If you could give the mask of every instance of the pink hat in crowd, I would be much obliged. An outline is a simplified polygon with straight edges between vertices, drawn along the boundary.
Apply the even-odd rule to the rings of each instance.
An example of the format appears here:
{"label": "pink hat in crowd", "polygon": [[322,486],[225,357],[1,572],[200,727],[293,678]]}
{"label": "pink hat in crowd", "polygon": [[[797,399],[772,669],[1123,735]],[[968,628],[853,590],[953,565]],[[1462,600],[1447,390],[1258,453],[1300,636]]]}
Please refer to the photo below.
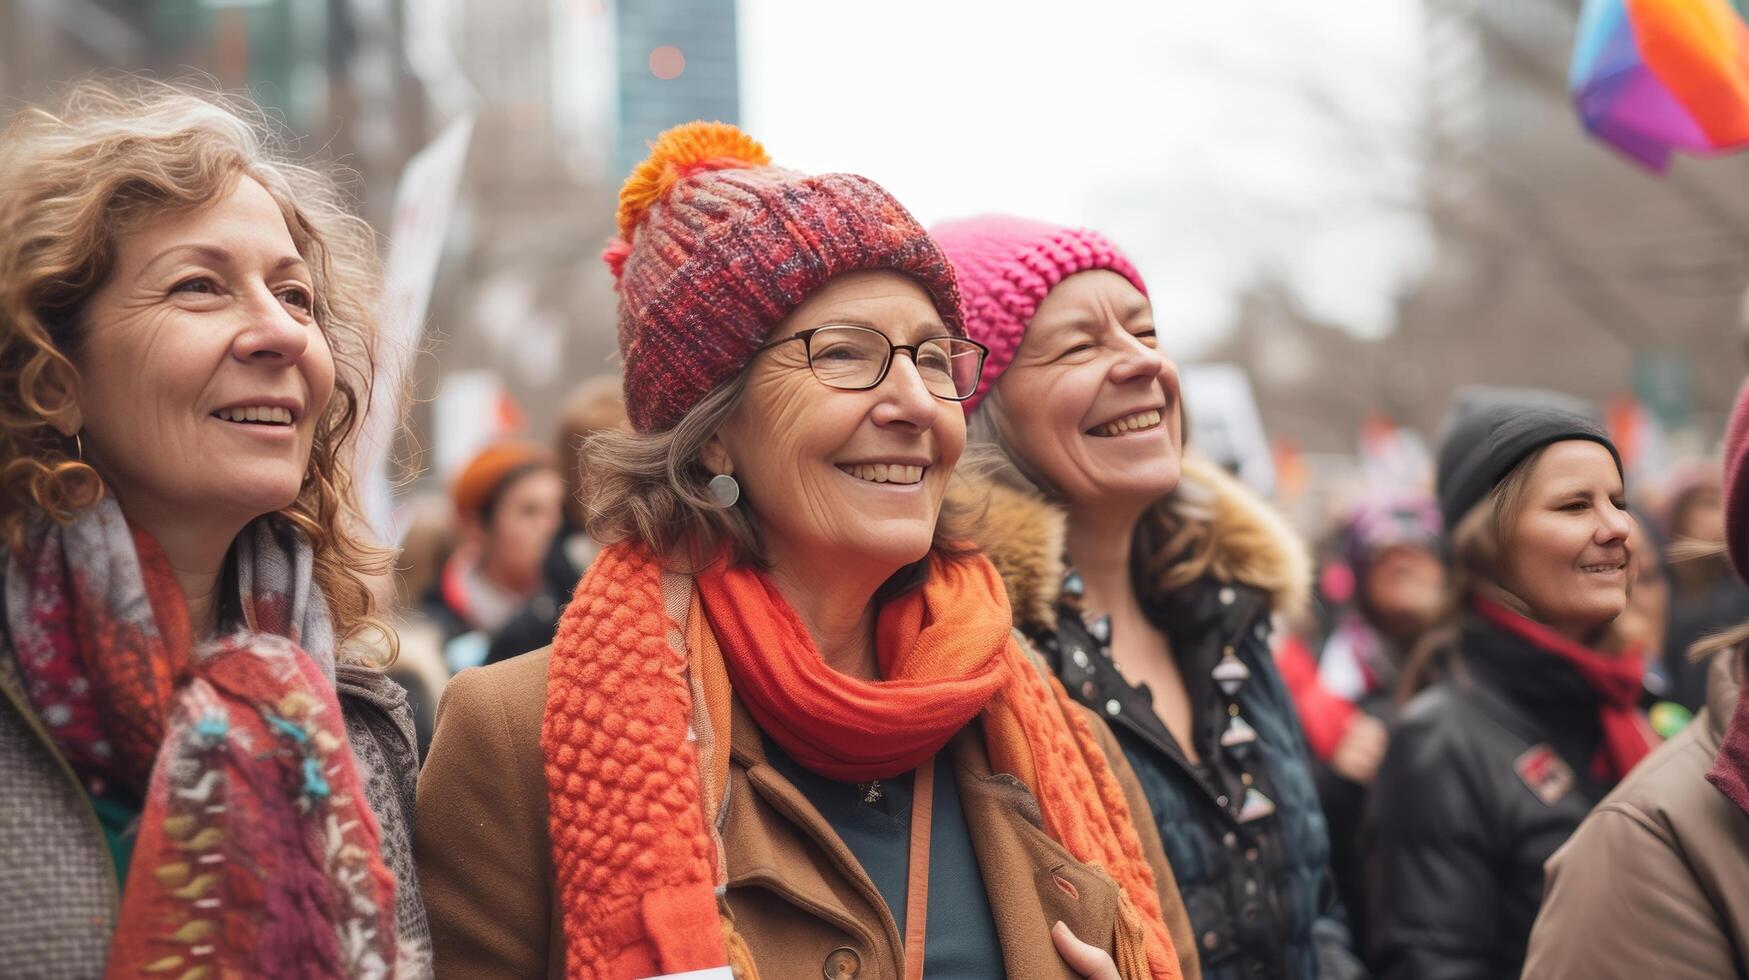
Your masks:
{"label": "pink hat in crowd", "polygon": [[1737,397],[1726,433],[1724,446],[1723,479],[1722,485],[1727,547],[1731,561],[1739,577],[1749,583],[1749,382],[1745,382]]}
{"label": "pink hat in crowd", "polygon": [[967,336],[990,348],[976,392],[962,406],[970,415],[1012,360],[1030,321],[1048,292],[1070,274],[1106,268],[1121,275],[1146,295],[1146,286],[1130,262],[1114,244],[1092,230],[1062,227],[1010,216],[985,216],[939,224],[930,233],[953,265],[959,281]]}

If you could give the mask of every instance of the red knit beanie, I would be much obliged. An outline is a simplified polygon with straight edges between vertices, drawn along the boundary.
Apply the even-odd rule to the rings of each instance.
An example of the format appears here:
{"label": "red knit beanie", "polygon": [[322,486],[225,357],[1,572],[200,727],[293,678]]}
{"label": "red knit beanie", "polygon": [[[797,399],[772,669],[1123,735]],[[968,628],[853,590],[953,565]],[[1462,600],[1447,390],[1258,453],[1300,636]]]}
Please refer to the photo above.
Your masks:
{"label": "red knit beanie", "polygon": [[627,413],[636,431],[668,430],[705,395],[742,369],[780,321],[830,278],[850,271],[888,269],[911,275],[927,290],[950,332],[963,334],[952,267],[928,234],[890,194],[867,178],[846,174],[809,176],[772,166],[762,146],[728,123],[692,122],[663,132],[621,189],[618,217],[620,236],[603,255],[619,280],[619,340]]}
{"label": "red knit beanie", "polygon": [[1739,577],[1749,583],[1749,380],[1739,392],[1728,426],[1724,446],[1722,494],[1727,546],[1730,559]]}

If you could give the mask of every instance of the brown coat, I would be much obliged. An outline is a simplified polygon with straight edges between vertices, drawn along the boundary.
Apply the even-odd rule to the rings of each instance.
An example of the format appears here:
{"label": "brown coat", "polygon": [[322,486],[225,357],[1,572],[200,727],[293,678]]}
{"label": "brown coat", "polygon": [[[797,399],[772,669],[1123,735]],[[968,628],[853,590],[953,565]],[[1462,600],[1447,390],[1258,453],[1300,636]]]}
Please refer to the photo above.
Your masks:
{"label": "brown coat", "polygon": [[1547,862],[1545,898],[1530,939],[1524,978],[1624,977],[1665,979],[1745,977],[1749,968],[1749,817],[1703,777],[1714,761],[1740,695],[1740,652],[1717,655],[1709,669],[1707,705],[1692,723],[1642,761],[1589,815],[1571,839]]}
{"label": "brown coat", "polygon": [[[562,977],[565,958],[552,862],[540,727],[545,705],[549,649],[457,674],[442,697],[433,747],[419,782],[416,850],[441,978]],[[828,960],[856,967],[841,976],[885,980],[902,977],[902,941],[876,888],[821,814],[765,759],[757,729],[737,703],[732,721],[730,783],[723,836],[729,877],[728,905],[767,980],[820,977]],[[1009,976],[1015,980],[1058,980],[1074,976],[1055,952],[1048,931],[1059,918],[1090,943],[1108,942],[1114,928],[1117,887],[1105,874],[1076,861],[1040,829],[1037,801],[1013,776],[992,773],[975,724],[950,743],[967,823],[973,834]],[[1153,827],[1145,819],[1139,829],[1188,978],[1199,977],[1187,918]],[[1147,813],[1145,800],[1118,747],[1104,734],[1106,750],[1134,811]],[[1052,876],[1068,879],[1080,897],[1072,900]]]}

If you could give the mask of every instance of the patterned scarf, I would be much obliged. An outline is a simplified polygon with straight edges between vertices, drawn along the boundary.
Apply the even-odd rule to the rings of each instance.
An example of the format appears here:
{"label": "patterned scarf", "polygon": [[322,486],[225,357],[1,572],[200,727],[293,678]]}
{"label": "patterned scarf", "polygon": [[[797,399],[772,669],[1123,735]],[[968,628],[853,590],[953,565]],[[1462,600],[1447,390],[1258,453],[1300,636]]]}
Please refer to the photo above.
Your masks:
{"label": "patterned scarf", "polygon": [[299,979],[392,977],[396,954],[394,877],[381,860],[378,829],[347,741],[334,684],[334,635],[306,541],[266,517],[251,524],[236,542],[235,563],[243,624],[236,632],[195,647],[186,605],[168,563],[150,536],[130,527],[112,498],[106,497],[63,528],[38,517],[5,565],[6,624],[29,698],[60,750],[95,795],[116,784],[132,788],[145,802],[106,969],[108,978],[269,975]]}
{"label": "patterned scarf", "polygon": [[[818,741],[802,756],[838,772],[894,772],[931,753],[974,716],[981,719],[994,770],[1013,774],[1036,792],[1047,832],[1079,860],[1103,868],[1121,885],[1114,957],[1124,980],[1178,980],[1179,964],[1125,800],[1091,725],[1062,688],[1011,636],[1009,605],[993,566],[985,559],[933,560],[927,584],[886,603],[877,622],[877,655],[889,674],[883,682],[857,682],[826,668],[794,613],[757,571],[714,569],[695,580],[694,605],[706,611],[709,625],[676,623],[667,612],[660,565],[644,550],[621,543],[599,554],[561,619],[550,662],[542,741],[549,791],[550,829],[570,977],[624,980],[733,964],[742,980],[753,980],[757,967],[718,903],[727,878],[711,821],[724,779],[727,712],[727,681],[768,733],[794,752],[809,737]],[[875,705],[856,734],[828,730],[844,716],[815,717],[848,699],[870,705],[884,697],[905,704],[909,712]],[[811,690],[779,692],[787,684]]]}

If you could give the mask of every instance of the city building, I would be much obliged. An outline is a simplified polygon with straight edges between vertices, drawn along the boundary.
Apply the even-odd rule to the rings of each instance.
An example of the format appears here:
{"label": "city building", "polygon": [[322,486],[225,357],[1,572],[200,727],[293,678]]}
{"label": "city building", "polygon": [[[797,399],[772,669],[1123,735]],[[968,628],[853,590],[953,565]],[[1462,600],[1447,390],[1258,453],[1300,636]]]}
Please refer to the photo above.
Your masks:
{"label": "city building", "polygon": [[647,144],[666,128],[697,119],[739,123],[739,81],[735,0],[620,0],[615,4],[618,102],[615,172],[622,177],[645,156]]}

